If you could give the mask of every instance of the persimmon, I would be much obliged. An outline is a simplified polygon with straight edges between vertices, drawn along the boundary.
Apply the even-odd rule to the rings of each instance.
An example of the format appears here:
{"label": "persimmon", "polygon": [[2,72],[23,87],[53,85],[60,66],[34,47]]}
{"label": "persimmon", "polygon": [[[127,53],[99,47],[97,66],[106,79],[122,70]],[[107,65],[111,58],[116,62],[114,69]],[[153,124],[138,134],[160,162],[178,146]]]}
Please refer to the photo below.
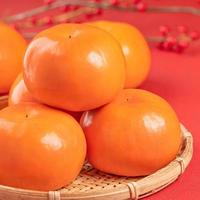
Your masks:
{"label": "persimmon", "polygon": [[33,98],[31,94],[28,90],[24,82],[23,77],[21,72],[17,77],[13,84],[12,85],[9,93],[8,104],[11,105],[15,105],[21,103],[30,102],[34,103],[38,102]]}
{"label": "persimmon", "polygon": [[[16,105],[22,103],[30,102],[31,103],[40,103],[33,98],[31,94],[28,90],[24,82],[22,74],[20,73],[16,79],[11,87],[11,89],[9,93],[8,104],[9,105]],[[66,112],[72,116],[79,122],[83,112],[78,112],[68,111],[64,111]]]}
{"label": "persimmon", "polygon": [[25,51],[27,45],[25,39],[16,31],[10,27],[0,22],[0,73],[0,94],[7,94],[9,91],[11,85],[17,76],[22,70],[22,66],[23,58]]}
{"label": "persimmon", "polygon": [[126,65],[126,77],[125,88],[133,88],[137,87],[146,79],[148,75],[150,70],[151,58],[150,50],[146,41],[144,37],[139,30],[135,27],[129,24],[120,22],[102,21],[98,21],[91,23],[91,24],[109,32],[111,34],[117,39],[121,46],[123,53],[125,57]]}
{"label": "persimmon", "polygon": [[36,99],[48,105],[59,108],[72,111],[84,111],[98,107],[110,102],[120,91],[124,87],[125,77],[125,60],[119,44],[110,34],[98,28],[83,24],[61,24],[43,31],[35,37],[29,46],[26,52],[24,62],[24,80],[27,87],[35,99]]}
{"label": "persimmon", "polygon": [[162,98],[152,93],[143,90],[135,89],[125,89],[110,103],[98,109],[85,112],[82,117],[81,124],[85,134],[88,148],[87,156],[90,163],[96,168],[102,171],[118,175],[129,176],[139,176],[148,175],[163,167],[175,158],[179,151],[182,141],[179,121],[172,107]]}
{"label": "persimmon", "polygon": [[79,124],[69,115],[63,112],[49,108],[39,104],[24,103],[8,107],[0,111],[0,184],[19,188],[46,191],[58,189],[72,182],[76,178],[80,171],[84,162],[86,151],[86,144],[84,134]]}

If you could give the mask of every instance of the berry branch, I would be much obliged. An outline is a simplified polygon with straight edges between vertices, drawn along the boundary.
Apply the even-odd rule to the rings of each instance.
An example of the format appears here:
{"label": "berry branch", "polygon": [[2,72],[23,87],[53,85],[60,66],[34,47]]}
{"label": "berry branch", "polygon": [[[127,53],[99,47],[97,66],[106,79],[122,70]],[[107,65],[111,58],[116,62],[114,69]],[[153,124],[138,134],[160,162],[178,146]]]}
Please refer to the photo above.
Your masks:
{"label": "berry branch", "polygon": [[[56,0],[58,1],[53,1],[52,3],[35,8],[30,10],[13,15],[7,17],[3,20],[9,23],[28,18],[37,15],[41,14],[48,11],[66,6],[75,6],[75,5],[94,8],[108,9],[112,9],[116,10],[133,12],[140,11],[139,7],[141,7],[141,5],[145,5],[140,3],[136,4],[133,3],[132,6],[124,6],[120,5],[121,1],[114,1],[106,2],[108,1],[93,2],[82,0],[72,0],[74,1],[68,0]],[[184,13],[196,15],[200,16],[200,9],[191,7],[186,7],[172,6],[168,7],[152,6],[148,6],[145,10],[146,12],[161,13]]]}
{"label": "berry branch", "polygon": [[18,23],[17,26],[18,29],[26,29],[33,28],[42,27],[46,25],[49,26],[49,25],[53,25],[66,22],[70,22],[68,21],[71,20],[82,15],[90,16],[97,13],[97,10],[93,8],[83,7],[82,7],[78,9],[73,11],[74,12],[67,12],[63,14],[59,14],[53,17],[47,16],[41,18],[37,18],[39,19],[33,17],[29,20],[26,21],[22,23]]}
{"label": "berry branch", "polygon": [[[172,6],[168,7],[152,6],[148,6],[141,0],[76,0],[45,0],[43,5],[33,9],[13,15],[5,17],[3,20],[7,23],[11,24],[23,34],[26,38],[30,39],[37,33],[36,29],[43,27],[48,27],[56,24],[68,22],[81,22],[79,19],[87,21],[94,16],[101,15],[104,10],[115,10],[129,12],[137,12],[160,13],[185,13],[200,16],[200,9],[189,7]],[[168,51],[181,52],[185,50],[192,42],[200,38],[198,31],[189,31],[186,27],[182,26],[177,27],[178,33],[174,34],[174,32],[170,31],[170,27],[162,26],[160,28],[160,36],[147,37],[148,42],[156,43],[159,49]],[[49,13],[54,10],[59,11],[51,16]],[[35,32],[30,32],[33,28]],[[45,15],[43,14],[48,13]]]}

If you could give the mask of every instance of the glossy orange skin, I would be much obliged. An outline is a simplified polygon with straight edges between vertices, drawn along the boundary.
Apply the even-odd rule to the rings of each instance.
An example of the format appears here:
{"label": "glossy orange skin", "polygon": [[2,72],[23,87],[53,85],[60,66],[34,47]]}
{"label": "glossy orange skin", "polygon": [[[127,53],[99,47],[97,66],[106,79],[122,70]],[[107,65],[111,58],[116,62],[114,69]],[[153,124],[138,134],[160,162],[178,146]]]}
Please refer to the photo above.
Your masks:
{"label": "glossy orange skin", "polygon": [[[9,105],[16,105],[22,103],[30,102],[31,103],[40,103],[33,98],[31,94],[28,90],[24,82],[22,74],[19,74],[15,81],[11,87],[11,89],[9,93],[8,104]],[[66,111],[66,112],[72,116],[79,122],[81,117],[83,113],[84,112],[80,112]]]}
{"label": "glossy orange skin", "polygon": [[0,23],[0,94],[4,94],[8,93],[11,85],[15,79],[22,69],[22,64],[23,58],[25,51],[27,45],[25,40],[20,34],[10,27],[2,23]]}
{"label": "glossy orange skin", "polygon": [[0,184],[20,188],[45,191],[54,190],[58,189],[72,182],[77,177],[82,167],[85,158],[86,150],[86,144],[83,132],[79,124],[69,115],[63,112],[59,111],[37,104],[21,104],[8,107],[0,111]]}
{"label": "glossy orange skin", "polygon": [[124,87],[125,75],[125,61],[120,47],[116,40],[108,33],[100,29],[91,26],[80,24],[61,24],[39,33],[31,43],[27,49],[24,61],[24,79],[27,86],[34,98],[48,105],[67,110],[74,111],[83,111],[95,108],[103,105],[111,101],[119,92]]}
{"label": "glossy orange skin", "polygon": [[150,174],[163,167],[175,158],[179,150],[182,141],[180,127],[178,119],[175,113],[169,104],[162,98],[152,93],[143,90],[133,89],[127,89],[122,91],[114,101],[96,110],[85,112],[81,120],[81,125],[85,133],[88,149],[87,157],[90,163],[96,168],[102,171],[118,175],[129,176],[141,176]]}
{"label": "glossy orange skin", "polygon": [[97,22],[91,23],[91,24],[103,29],[107,31],[114,36],[116,40],[120,43],[123,53],[125,57],[126,65],[126,77],[125,88],[134,88],[139,86],[146,79],[148,75],[150,70],[151,60],[151,55],[150,50],[146,41],[144,37],[139,30],[135,27],[126,23],[115,22],[107,21],[95,21]]}
{"label": "glossy orange skin", "polygon": [[8,104],[11,105],[15,105],[21,103],[30,102],[34,103],[38,102],[33,98],[31,94],[28,90],[24,82],[22,73],[20,73],[12,85],[10,90],[9,95]]}

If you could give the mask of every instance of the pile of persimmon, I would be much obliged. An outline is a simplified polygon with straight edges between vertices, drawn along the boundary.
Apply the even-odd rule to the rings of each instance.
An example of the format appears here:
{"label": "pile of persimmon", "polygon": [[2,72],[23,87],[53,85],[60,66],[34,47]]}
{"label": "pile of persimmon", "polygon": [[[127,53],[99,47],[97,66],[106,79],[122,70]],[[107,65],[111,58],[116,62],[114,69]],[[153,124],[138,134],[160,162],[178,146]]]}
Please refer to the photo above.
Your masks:
{"label": "pile of persimmon", "polygon": [[61,24],[43,31],[36,35],[28,46],[23,61],[24,65],[22,71],[12,85],[9,96],[9,106],[0,112],[0,184],[19,188],[48,191],[58,189],[71,183],[79,174],[86,157],[92,166],[104,172],[124,176],[139,176],[148,175],[165,166],[175,158],[181,146],[181,134],[179,121],[172,107],[163,98],[144,90],[136,89],[146,78],[149,72],[151,59],[149,47],[141,33],[133,26],[123,23],[102,21],[84,24]]}

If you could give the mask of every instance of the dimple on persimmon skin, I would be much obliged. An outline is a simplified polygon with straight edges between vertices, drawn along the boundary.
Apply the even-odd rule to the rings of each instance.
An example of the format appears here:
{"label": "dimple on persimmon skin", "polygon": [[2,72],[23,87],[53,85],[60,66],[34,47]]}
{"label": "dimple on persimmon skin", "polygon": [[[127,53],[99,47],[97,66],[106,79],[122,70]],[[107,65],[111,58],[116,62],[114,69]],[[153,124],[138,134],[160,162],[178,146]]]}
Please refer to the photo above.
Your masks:
{"label": "dimple on persimmon skin", "polygon": [[169,104],[162,98],[152,93],[143,90],[133,89],[125,89],[112,102],[98,109],[85,112],[82,117],[81,124],[85,134],[88,148],[87,157],[90,163],[96,168],[102,171],[118,175],[129,176],[139,176],[148,175],[165,166],[176,157],[180,148],[182,140],[179,121],[175,113]]}
{"label": "dimple on persimmon skin", "polygon": [[86,144],[83,132],[79,124],[69,115],[63,112],[49,108],[39,104],[27,103],[10,106],[0,111],[0,184],[3,185],[27,189],[46,191],[56,190],[71,183],[78,175],[85,159],[86,149]]}
{"label": "dimple on persimmon skin", "polygon": [[92,109],[103,105],[110,102],[120,91],[124,87],[125,77],[125,61],[120,47],[117,41],[108,33],[100,29],[86,25],[80,24],[62,24],[46,30],[38,34],[31,43],[27,49],[24,61],[24,79],[27,86],[34,98],[48,105],[67,110],[74,111],[83,111]]}
{"label": "dimple on persimmon skin", "polygon": [[125,57],[126,67],[126,75],[125,88],[135,88],[142,84],[146,79],[150,71],[151,61],[151,56],[150,49],[144,37],[140,31],[135,27],[129,24],[121,22],[101,21],[96,21],[89,24],[100,28],[110,33],[119,43],[122,49],[123,53]]}
{"label": "dimple on persimmon skin", "polygon": [[0,73],[0,94],[7,94],[13,82],[17,76],[22,70],[23,57],[27,46],[27,44],[24,38],[16,31],[7,25],[0,22]]}

